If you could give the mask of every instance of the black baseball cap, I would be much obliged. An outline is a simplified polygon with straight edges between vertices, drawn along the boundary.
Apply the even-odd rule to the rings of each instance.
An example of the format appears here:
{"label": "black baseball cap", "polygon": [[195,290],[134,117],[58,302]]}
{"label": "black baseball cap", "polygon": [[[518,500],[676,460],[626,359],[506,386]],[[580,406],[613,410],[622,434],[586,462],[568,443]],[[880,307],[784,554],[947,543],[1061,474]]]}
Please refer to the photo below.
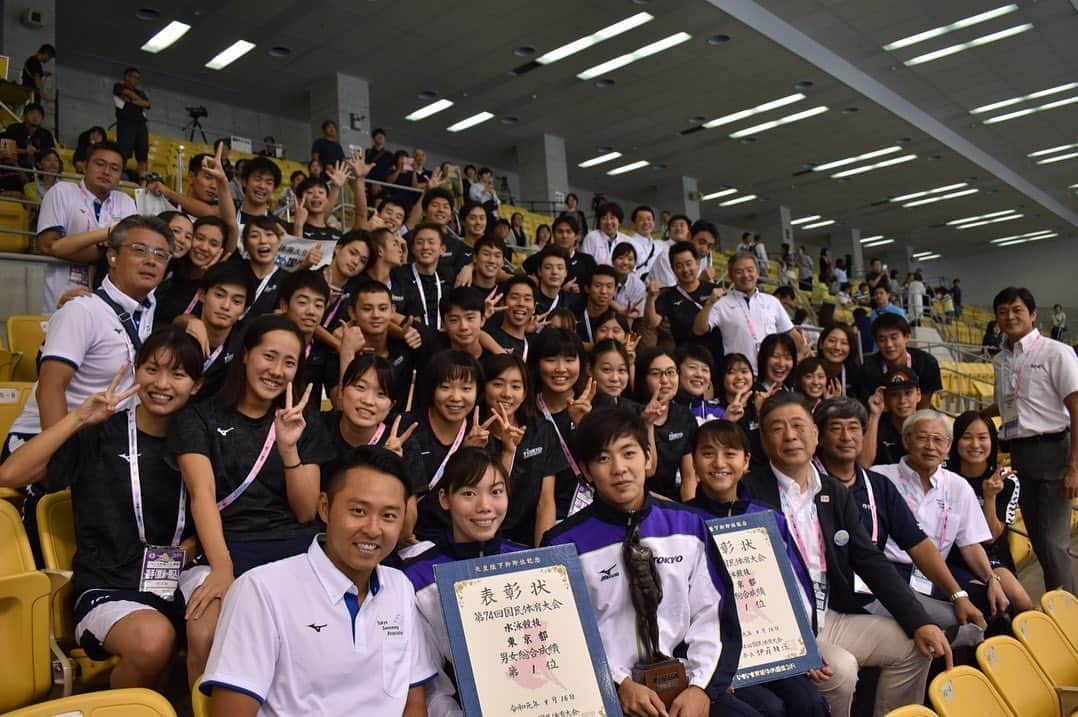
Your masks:
{"label": "black baseball cap", "polygon": [[885,377],[885,390],[911,388],[919,387],[919,379],[916,373],[911,369],[901,369],[891,373]]}

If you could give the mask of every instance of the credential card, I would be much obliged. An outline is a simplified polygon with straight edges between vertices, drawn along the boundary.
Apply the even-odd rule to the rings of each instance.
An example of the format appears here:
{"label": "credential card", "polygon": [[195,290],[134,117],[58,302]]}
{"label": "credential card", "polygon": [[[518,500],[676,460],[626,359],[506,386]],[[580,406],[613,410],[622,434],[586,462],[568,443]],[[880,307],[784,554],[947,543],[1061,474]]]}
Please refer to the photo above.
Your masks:
{"label": "credential card", "polygon": [[599,717],[613,717],[622,715],[574,547],[557,546],[437,565],[435,573],[446,623],[462,707],[468,717],[552,717],[560,714]]}
{"label": "credential card", "polygon": [[731,685],[736,688],[796,675],[821,667],[822,663],[802,596],[803,591],[797,579],[773,514],[768,511],[708,520],[708,526],[733,582],[735,599],[741,625],[743,645],[738,669]]}

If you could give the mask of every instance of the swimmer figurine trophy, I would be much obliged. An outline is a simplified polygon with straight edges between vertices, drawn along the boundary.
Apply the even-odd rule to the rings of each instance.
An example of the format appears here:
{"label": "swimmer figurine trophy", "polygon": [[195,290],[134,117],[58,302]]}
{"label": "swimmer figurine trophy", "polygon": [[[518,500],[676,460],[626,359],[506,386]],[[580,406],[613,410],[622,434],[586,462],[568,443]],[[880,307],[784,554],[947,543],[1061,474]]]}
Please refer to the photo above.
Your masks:
{"label": "swimmer figurine trophy", "polygon": [[627,571],[632,602],[636,616],[636,631],[644,652],[643,658],[633,667],[631,676],[634,682],[642,684],[655,691],[666,707],[670,707],[674,699],[688,687],[685,666],[680,660],[664,655],[659,648],[659,633],[657,611],[662,599],[662,586],[651,549],[640,542],[639,527],[634,525],[622,551]]}

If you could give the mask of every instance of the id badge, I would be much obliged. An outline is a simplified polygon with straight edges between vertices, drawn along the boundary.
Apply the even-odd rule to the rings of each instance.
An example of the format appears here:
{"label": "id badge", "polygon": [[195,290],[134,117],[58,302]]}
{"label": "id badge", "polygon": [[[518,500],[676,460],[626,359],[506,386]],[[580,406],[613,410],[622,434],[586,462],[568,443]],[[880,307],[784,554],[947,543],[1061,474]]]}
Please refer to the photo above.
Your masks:
{"label": "id badge", "polygon": [[858,594],[869,595],[873,595],[872,591],[858,574],[854,573],[854,592]]}
{"label": "id badge", "polygon": [[828,587],[826,583],[818,582],[813,582],[813,589],[817,620],[817,629],[823,629],[825,620],[825,616],[828,608],[829,596]]}
{"label": "id badge", "polygon": [[912,572],[910,578],[910,585],[912,589],[919,593],[930,596],[933,591],[933,584],[919,569],[915,567]]}
{"label": "id badge", "polygon": [[594,489],[588,484],[582,480],[578,480],[578,484],[574,492],[568,512],[570,516],[581,510],[591,504],[594,499]]}
{"label": "id badge", "polygon": [[155,546],[145,545],[139,588],[140,592],[147,592],[155,594],[164,599],[171,601],[178,587],[178,579],[185,560],[185,551],[181,548],[175,548],[167,546]]}
{"label": "id badge", "polygon": [[1002,421],[1002,436],[1007,437],[1014,436],[1018,429],[1018,414],[1017,401],[1014,395],[1004,397],[1000,404],[1000,414]]}

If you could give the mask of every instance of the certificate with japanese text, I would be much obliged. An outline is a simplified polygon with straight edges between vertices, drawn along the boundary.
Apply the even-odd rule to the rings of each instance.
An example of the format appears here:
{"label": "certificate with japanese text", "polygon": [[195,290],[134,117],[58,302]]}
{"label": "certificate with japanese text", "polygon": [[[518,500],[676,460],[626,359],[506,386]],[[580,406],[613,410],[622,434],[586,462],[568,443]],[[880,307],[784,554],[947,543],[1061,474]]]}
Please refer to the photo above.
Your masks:
{"label": "certificate with japanese text", "polygon": [[560,717],[564,715],[611,717],[622,715],[575,549],[571,546],[556,546],[436,565],[435,574],[450,641],[461,704],[467,717]]}
{"label": "certificate with japanese text", "polygon": [[708,520],[709,529],[732,580],[743,640],[739,666],[732,683],[735,688],[801,674],[822,665],[799,583],[788,555],[774,516],[770,511]]}

